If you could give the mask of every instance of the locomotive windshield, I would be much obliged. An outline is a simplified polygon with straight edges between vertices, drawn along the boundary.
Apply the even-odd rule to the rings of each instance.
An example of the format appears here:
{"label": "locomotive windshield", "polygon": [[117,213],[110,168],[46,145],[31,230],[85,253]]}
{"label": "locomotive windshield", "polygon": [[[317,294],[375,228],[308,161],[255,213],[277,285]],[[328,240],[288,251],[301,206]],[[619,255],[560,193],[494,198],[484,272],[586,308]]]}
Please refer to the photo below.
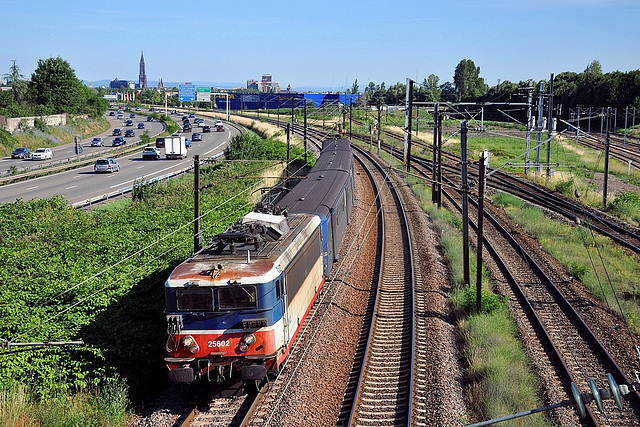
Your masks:
{"label": "locomotive windshield", "polygon": [[218,302],[220,310],[231,309],[252,309],[256,307],[256,290],[255,286],[247,285],[235,285],[227,287],[222,287],[217,289],[218,293]]}
{"label": "locomotive windshield", "polygon": [[177,309],[181,311],[212,311],[214,306],[213,301],[213,293],[211,288],[189,288],[187,289],[180,289],[176,290],[176,297]]}

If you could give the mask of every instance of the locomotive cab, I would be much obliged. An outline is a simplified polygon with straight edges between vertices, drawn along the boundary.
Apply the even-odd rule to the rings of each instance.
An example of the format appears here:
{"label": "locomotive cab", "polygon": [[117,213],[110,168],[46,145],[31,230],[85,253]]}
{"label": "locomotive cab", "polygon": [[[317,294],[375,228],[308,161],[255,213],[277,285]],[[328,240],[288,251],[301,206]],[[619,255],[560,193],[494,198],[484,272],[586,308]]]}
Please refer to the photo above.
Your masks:
{"label": "locomotive cab", "polygon": [[310,299],[314,299],[323,279],[320,221],[316,216],[292,215],[288,217],[251,212],[229,229],[214,238],[213,242],[174,270],[165,285],[167,328],[166,345],[167,355],[165,359],[171,380],[177,382],[190,382],[199,377],[221,381],[240,373],[245,380],[258,380],[264,378],[268,371],[277,369],[288,353],[290,342],[306,312]]}

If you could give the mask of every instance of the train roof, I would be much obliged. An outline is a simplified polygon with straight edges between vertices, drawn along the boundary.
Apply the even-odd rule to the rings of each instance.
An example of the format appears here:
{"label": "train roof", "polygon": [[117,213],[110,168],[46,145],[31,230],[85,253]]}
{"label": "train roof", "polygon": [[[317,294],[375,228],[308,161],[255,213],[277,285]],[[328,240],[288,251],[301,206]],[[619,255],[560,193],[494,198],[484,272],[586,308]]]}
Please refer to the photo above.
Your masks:
{"label": "train roof", "polygon": [[275,275],[294,258],[303,244],[320,225],[320,219],[314,216],[301,214],[292,214],[287,217],[275,215],[252,212],[247,214],[223,233],[218,234],[211,243],[174,269],[165,286],[170,287],[183,287],[194,280],[201,284],[218,285],[233,281],[241,283],[259,283]]}
{"label": "train roof", "polygon": [[343,188],[349,179],[353,164],[353,155],[349,140],[345,139],[328,139],[323,142],[322,151],[313,168],[306,177],[279,201],[279,205],[291,213],[318,213],[328,217],[330,208],[334,206],[335,202]]}

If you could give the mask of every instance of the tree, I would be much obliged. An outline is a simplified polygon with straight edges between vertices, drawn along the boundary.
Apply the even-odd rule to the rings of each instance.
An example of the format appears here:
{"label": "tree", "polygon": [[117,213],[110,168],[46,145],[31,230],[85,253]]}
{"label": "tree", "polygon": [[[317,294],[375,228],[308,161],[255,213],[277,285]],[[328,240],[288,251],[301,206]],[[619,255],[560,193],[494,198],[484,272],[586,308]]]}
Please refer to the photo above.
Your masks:
{"label": "tree", "polygon": [[12,91],[15,102],[19,103],[22,101],[22,97],[26,89],[26,85],[25,78],[21,73],[20,68],[16,64],[16,60],[12,60],[13,64],[10,68],[10,72],[2,76],[12,85]]}
{"label": "tree", "polygon": [[454,75],[454,82],[459,100],[464,101],[473,101],[479,98],[485,94],[487,90],[483,78],[479,77],[480,72],[480,68],[476,66],[472,60],[462,59],[456,68]]}
{"label": "tree", "polygon": [[453,84],[454,83],[448,82],[444,82],[439,88],[441,95],[441,100],[447,102],[452,102],[456,101],[456,95],[457,97],[456,89]]}
{"label": "tree", "polygon": [[356,79],[353,84],[351,90],[351,94],[358,94],[359,92],[359,88],[357,79]]}
{"label": "tree", "polygon": [[425,92],[425,100],[428,102],[439,102],[441,95],[441,90],[439,86],[439,77],[434,74],[430,74],[427,79],[423,80],[423,85]]}
{"label": "tree", "polygon": [[599,61],[595,60],[594,59],[587,67],[584,72],[585,74],[589,76],[596,77],[600,76],[603,74],[602,69],[602,67]]}
{"label": "tree", "polygon": [[38,66],[32,75],[29,87],[29,95],[34,104],[47,106],[56,113],[70,113],[75,114],[84,112],[83,110],[86,105],[86,100],[82,82],[75,76],[75,72],[70,66],[68,62],[59,57],[38,61]]}

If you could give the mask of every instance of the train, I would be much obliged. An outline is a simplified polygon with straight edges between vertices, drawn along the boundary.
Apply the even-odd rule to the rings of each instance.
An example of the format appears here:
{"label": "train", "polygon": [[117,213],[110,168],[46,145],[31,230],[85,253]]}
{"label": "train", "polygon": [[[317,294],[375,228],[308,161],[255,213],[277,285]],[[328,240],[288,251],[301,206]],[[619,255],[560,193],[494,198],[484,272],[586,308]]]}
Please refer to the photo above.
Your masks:
{"label": "train", "polygon": [[232,378],[258,383],[281,368],[303,323],[321,290],[334,262],[338,261],[338,253],[353,207],[355,186],[352,149],[349,140],[340,138],[324,139],[317,161],[306,176],[283,196],[269,213],[254,211],[247,214],[172,271],[165,283],[165,312],[167,324],[165,361],[170,381],[188,384],[199,378],[220,383]]}

